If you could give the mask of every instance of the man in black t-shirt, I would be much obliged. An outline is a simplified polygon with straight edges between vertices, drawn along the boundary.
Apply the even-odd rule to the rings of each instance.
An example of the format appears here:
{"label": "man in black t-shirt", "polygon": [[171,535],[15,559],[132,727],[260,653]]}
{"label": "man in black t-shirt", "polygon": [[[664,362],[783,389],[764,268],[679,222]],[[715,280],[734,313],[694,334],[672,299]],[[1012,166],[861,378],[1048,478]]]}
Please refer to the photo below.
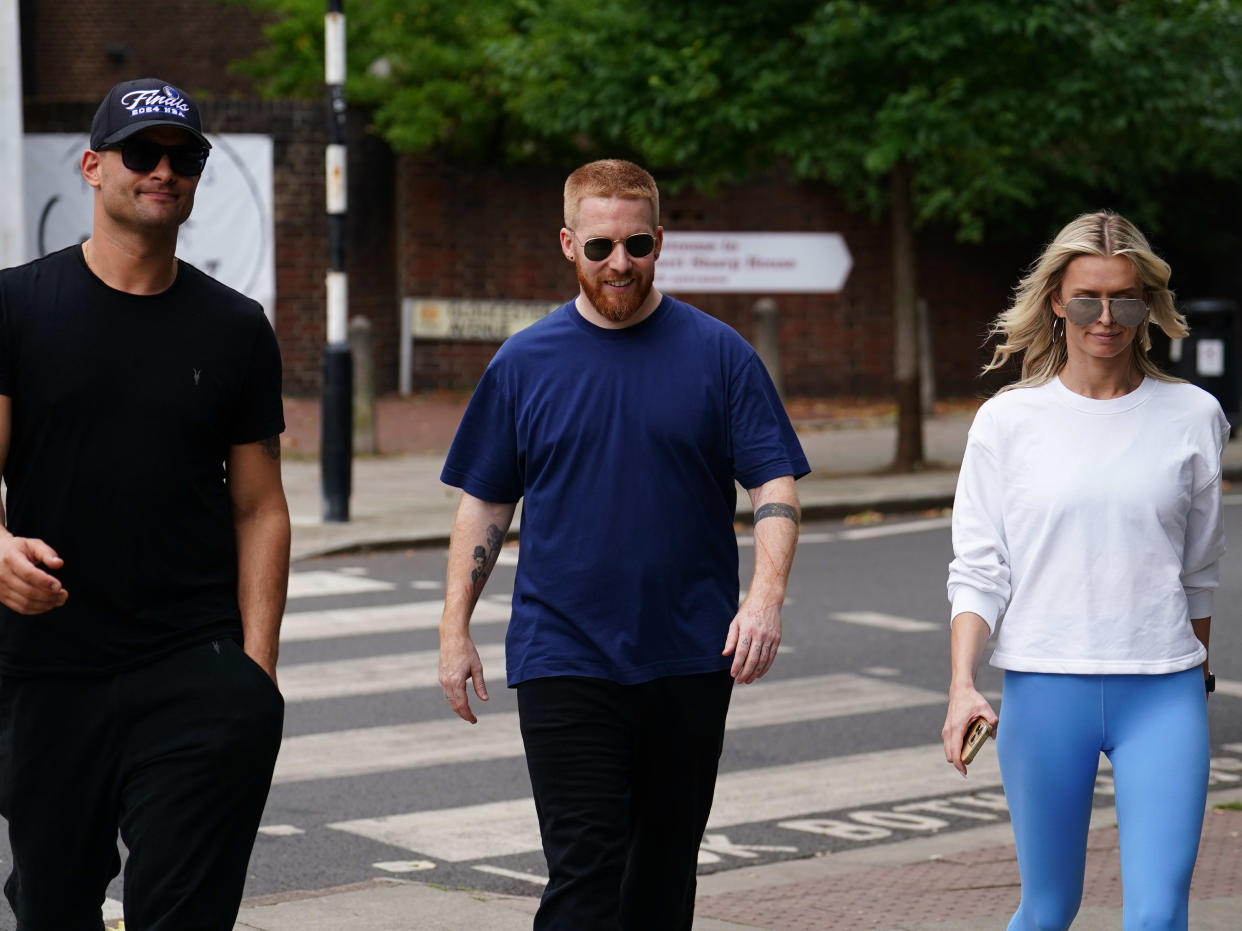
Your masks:
{"label": "man in black t-shirt", "polygon": [[281,369],[275,337],[259,306],[175,257],[179,225],[188,218],[209,149],[196,105],[186,94],[156,78],[114,86],[95,115],[80,172],[94,191],[93,235],[83,243],[0,273],[0,468],[9,490],[0,514],[0,810],[8,822],[14,864],[4,890],[22,928],[99,931],[105,889],[119,870],[118,831],[128,850],[124,887],[125,919],[129,929],[232,929],[280,741],[284,704],[276,684],[278,633],[287,589],[290,529],[280,473]]}

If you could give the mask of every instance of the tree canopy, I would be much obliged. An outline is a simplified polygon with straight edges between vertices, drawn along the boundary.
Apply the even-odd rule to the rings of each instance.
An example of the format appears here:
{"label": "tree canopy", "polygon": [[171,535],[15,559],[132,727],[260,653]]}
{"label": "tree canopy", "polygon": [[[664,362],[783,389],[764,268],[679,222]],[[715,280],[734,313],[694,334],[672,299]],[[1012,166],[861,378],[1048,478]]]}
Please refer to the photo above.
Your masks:
{"label": "tree canopy", "polygon": [[[457,154],[516,160],[572,161],[602,153],[626,153],[676,182],[705,186],[777,164],[794,177],[826,180],[857,202],[882,210],[890,200],[888,173],[901,161],[911,166],[914,222],[949,222],[966,238],[979,238],[989,220],[1007,220],[1049,200],[1081,203],[1082,192],[1121,197],[1140,222],[1154,220],[1161,207],[1161,181],[1192,173],[1231,178],[1238,170],[1242,123],[1242,5],[1235,0],[900,0],[723,0],[662,3],[651,0],[369,0],[346,4],[350,100],[373,109],[376,127],[395,148],[412,152],[442,146]],[[314,96],[322,92],[322,0],[240,0],[273,16],[267,49],[242,66],[269,94]]]}
{"label": "tree canopy", "polygon": [[[829,183],[856,206],[890,218],[893,246],[894,380],[899,410],[898,468],[922,461],[915,306],[917,292],[914,227],[935,221],[970,241],[1006,224],[1039,240],[1085,207],[1108,203],[1149,229],[1197,209],[1182,196],[1188,177],[1237,187],[1242,148],[1242,0],[736,0],[368,0],[347,8],[349,99],[373,108],[376,127],[396,149],[417,151],[440,147],[461,155],[574,164],[602,155],[628,155],[655,172],[663,185],[706,188],[762,170]],[[275,15],[266,51],[242,66],[273,94],[321,92],[322,0],[234,0]]]}

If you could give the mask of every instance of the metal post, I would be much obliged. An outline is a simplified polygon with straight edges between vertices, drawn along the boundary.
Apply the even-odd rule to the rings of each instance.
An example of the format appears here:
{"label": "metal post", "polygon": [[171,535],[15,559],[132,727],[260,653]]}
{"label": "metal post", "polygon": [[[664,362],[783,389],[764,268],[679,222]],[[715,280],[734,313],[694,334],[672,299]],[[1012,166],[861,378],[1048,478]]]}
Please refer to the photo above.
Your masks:
{"label": "metal post", "polygon": [[348,288],[345,267],[345,226],[347,197],[345,128],[346,104],[344,94],[345,70],[345,20],[342,0],[328,0],[325,22],[325,76],[330,106],[330,137],[326,152],[326,190],[330,259],[326,282],[327,300],[327,343],[324,354],[321,411],[321,472],[325,522],[348,522],[352,461],[352,369],[347,330],[348,310]]}
{"label": "metal post", "polygon": [[924,417],[934,414],[936,395],[935,372],[929,306],[925,298],[919,298],[916,305],[919,332],[920,382],[921,409]]}
{"label": "metal post", "polygon": [[0,2],[0,191],[4,192],[0,199],[0,268],[20,264],[28,259],[25,232],[25,214],[21,72],[21,49],[18,6],[17,2]]}
{"label": "metal post", "polygon": [[373,455],[378,452],[373,341],[373,329],[370,321],[367,317],[354,316],[349,323],[349,338],[353,368],[353,451],[355,455]]}
{"label": "metal post", "polygon": [[753,306],[755,317],[755,350],[768,372],[779,395],[783,401],[784,395],[778,329],[777,303],[772,299],[767,297],[757,300]]}

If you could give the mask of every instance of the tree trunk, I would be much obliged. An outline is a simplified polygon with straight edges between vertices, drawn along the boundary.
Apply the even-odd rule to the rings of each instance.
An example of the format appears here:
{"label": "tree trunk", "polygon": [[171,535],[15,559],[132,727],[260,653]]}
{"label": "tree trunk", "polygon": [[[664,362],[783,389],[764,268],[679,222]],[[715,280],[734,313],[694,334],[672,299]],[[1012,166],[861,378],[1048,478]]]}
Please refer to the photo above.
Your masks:
{"label": "tree trunk", "polygon": [[904,472],[913,471],[924,464],[923,428],[920,389],[920,370],[918,330],[916,264],[910,196],[910,168],[904,161],[894,167],[891,177],[892,215],[894,374],[894,387],[897,406],[897,446],[892,470]]}

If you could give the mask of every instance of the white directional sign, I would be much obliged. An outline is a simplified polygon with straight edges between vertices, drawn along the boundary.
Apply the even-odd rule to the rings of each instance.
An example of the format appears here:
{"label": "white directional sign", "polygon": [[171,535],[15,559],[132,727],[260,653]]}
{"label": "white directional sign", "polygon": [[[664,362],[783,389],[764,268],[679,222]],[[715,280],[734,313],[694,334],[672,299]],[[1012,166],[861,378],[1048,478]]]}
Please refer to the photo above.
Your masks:
{"label": "white directional sign", "polygon": [[675,295],[682,293],[835,293],[841,290],[852,267],[852,258],[843,237],[836,233],[776,233],[666,232],[655,273],[655,287]]}

